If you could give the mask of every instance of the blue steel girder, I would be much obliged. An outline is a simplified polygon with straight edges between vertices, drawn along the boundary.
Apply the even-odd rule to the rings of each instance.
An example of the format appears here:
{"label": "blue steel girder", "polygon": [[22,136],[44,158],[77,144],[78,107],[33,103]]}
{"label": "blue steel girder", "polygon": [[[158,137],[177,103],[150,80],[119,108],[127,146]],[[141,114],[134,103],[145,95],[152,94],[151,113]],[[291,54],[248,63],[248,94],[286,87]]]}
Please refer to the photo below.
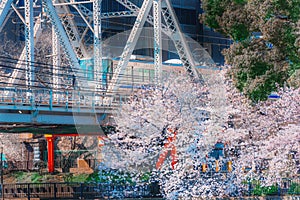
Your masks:
{"label": "blue steel girder", "polygon": [[93,5],[93,13],[94,37],[94,66],[95,78],[96,82],[95,91],[96,91],[100,88],[104,88],[104,85],[101,84],[102,80],[102,76],[101,75],[103,71],[102,64],[102,34],[101,17],[101,8],[102,0],[94,0]]}
{"label": "blue steel girder", "polygon": [[[139,12],[140,8],[129,0],[114,0],[117,2],[122,5],[130,11],[137,16]],[[170,36],[170,31],[169,33],[168,28],[165,24],[161,23],[162,32],[167,35]],[[148,15],[146,21],[152,25],[154,25],[154,17],[152,15]]]}
{"label": "blue steel girder", "polygon": [[6,17],[3,21],[0,27],[0,31],[1,33],[3,29],[5,24],[6,24],[9,19],[11,15],[14,11],[15,10],[10,10],[6,16]]}
{"label": "blue steel girder", "polygon": [[117,12],[110,12],[102,13],[101,15],[101,19],[110,18],[126,17],[133,17],[137,16],[137,13],[136,13],[132,11],[121,11]]}
{"label": "blue steel girder", "polygon": [[[21,76],[22,70],[27,66],[23,64],[23,62],[26,58],[26,47],[24,47],[17,63],[16,67],[13,71],[10,79],[8,80],[7,85],[10,86],[14,85],[15,84],[19,84],[17,83],[21,80],[19,79],[17,79]],[[37,19],[34,25],[33,29],[33,33],[34,41],[33,39],[34,44],[36,43],[40,36],[42,32],[41,23],[41,14]]]}
{"label": "blue steel girder", "polygon": [[137,13],[139,13],[137,12],[141,9],[139,7],[130,1],[128,0],[116,0],[118,3],[122,5],[128,9]]}
{"label": "blue steel girder", "polygon": [[62,113],[67,113],[72,114],[73,112],[87,114],[93,114],[108,113],[113,114],[111,113],[116,113],[116,108],[119,106],[115,105],[110,107],[105,106],[89,107],[83,107],[85,106],[78,108],[76,106],[76,111],[73,110],[73,108],[67,105],[61,106],[40,105],[34,106],[30,105],[12,104],[9,105],[5,104],[0,104],[0,111],[3,110],[16,112],[21,113],[25,112],[36,111],[37,113],[44,112],[50,112],[57,113],[55,114],[59,115]]}
{"label": "blue steel girder", "polygon": [[34,73],[34,42],[33,17],[33,0],[25,0],[25,39],[26,59],[26,85],[28,88],[32,88],[34,85],[35,74]]}
{"label": "blue steel girder", "polygon": [[[183,64],[183,65],[188,73],[193,79],[197,79],[203,82],[203,78],[200,73],[196,70],[196,66],[192,54],[184,36],[173,8],[171,2],[168,0],[160,0],[163,7],[162,11],[161,9],[166,24],[162,23],[160,24],[161,28],[161,31],[169,37],[174,43],[177,50],[179,56]],[[131,11],[135,13],[139,12],[140,8],[129,0],[114,0],[116,1]],[[147,22],[154,26],[155,26],[155,21],[154,17],[158,17],[156,16],[148,15],[147,18]]]}
{"label": "blue steel girder", "polygon": [[154,58],[155,78],[155,83],[159,85],[160,83],[161,85],[162,77],[162,47],[161,20],[161,0],[154,0],[153,2],[153,6],[154,26]]}
{"label": "blue steel girder", "polygon": [[[115,0],[131,11],[138,14],[124,49],[117,67],[116,68],[111,81],[108,86],[106,94],[113,95],[118,90],[121,77],[122,76],[118,76],[124,71],[127,66],[130,57],[133,51],[139,36],[140,30],[143,26],[146,20],[150,24],[154,25],[155,33],[154,37],[156,37],[155,42],[155,54],[156,58],[155,62],[156,76],[156,81],[158,82],[160,74],[161,69],[160,68],[161,58],[158,57],[161,55],[160,49],[161,41],[161,31],[171,38],[175,45],[178,54],[189,76],[194,80],[204,81],[201,75],[196,68],[194,59],[190,50],[190,48],[183,34],[174,10],[169,0],[154,1],[154,13],[152,17],[149,13],[153,1],[144,0],[141,8],[140,8],[128,0]],[[105,103],[111,103],[111,98],[105,98]],[[161,22],[161,14],[163,15],[166,25]]]}
{"label": "blue steel girder", "polygon": [[[60,44],[64,51],[71,65],[72,69],[76,72],[80,72],[80,66],[76,55],[74,51],[67,35],[56,11],[53,5],[51,0],[42,0],[43,6],[53,26],[55,31],[58,36]],[[79,79],[77,79],[77,80],[79,87],[86,85]]]}
{"label": "blue steel girder", "polygon": [[83,105],[80,107],[72,108],[72,106],[67,104],[53,104],[51,102],[44,104],[37,104],[37,102],[31,103],[33,104],[24,105],[24,101],[23,103],[13,102],[15,103],[2,102],[0,105],[0,124],[38,124],[49,125],[53,124],[58,125],[62,124],[69,125],[78,125],[76,124],[85,125],[97,125],[101,121],[104,114],[115,114],[117,109],[114,109],[117,107],[106,107],[99,105],[92,107],[87,106]]}
{"label": "blue steel girder", "polygon": [[13,0],[3,0],[1,1],[0,2],[0,27],[2,27],[6,17],[10,9],[11,5],[13,2]]}
{"label": "blue steel girder", "polygon": [[[29,124],[34,125],[32,124],[59,125],[61,124],[66,125],[74,125],[74,117],[71,113],[71,115],[54,115],[56,114],[52,112],[48,114],[39,114],[31,113],[27,114],[13,113],[9,113],[1,114],[0,117],[0,124]],[[100,119],[101,115],[98,116],[94,115],[79,115],[77,116],[76,117],[76,123],[79,125],[96,125],[99,123],[98,118]]]}
{"label": "blue steel girder", "polygon": [[162,14],[165,22],[168,28],[169,36],[173,41],[175,45],[177,52],[182,63],[190,77],[191,77],[195,80],[199,80],[202,81],[204,80],[200,73],[198,72],[196,68],[194,59],[191,52],[188,44],[182,31],[177,18],[175,11],[174,11],[171,3],[170,0],[162,0]]}
{"label": "blue steel girder", "polygon": [[[107,94],[113,96],[119,87],[119,84],[123,74],[129,62],[129,60],[131,56],[139,37],[146,20],[152,6],[153,2],[152,0],[144,0],[144,1],[131,31],[128,39],[121,56],[117,66],[114,70],[114,73],[110,83],[109,84],[107,90]],[[105,104],[107,104],[111,103],[112,99],[111,97],[105,97],[105,101],[104,99]]]}
{"label": "blue steel girder", "polygon": [[[114,12],[109,12],[101,13],[100,18],[101,16],[101,19],[109,18],[126,17],[133,17],[137,16],[138,13],[133,11],[118,11]],[[77,4],[79,5],[72,5],[75,9],[80,11],[83,15],[91,21],[93,18],[93,12],[89,9],[83,5],[81,4]]]}
{"label": "blue steel girder", "polygon": [[[76,23],[73,18],[72,15],[72,14],[68,6],[66,5],[61,5],[55,7],[56,12],[60,14],[59,16],[66,33],[72,45],[73,49],[76,54],[78,58],[85,58],[90,57],[90,56],[85,46],[82,42],[80,38],[79,31],[77,30]],[[64,0],[58,0],[58,2],[62,2]]]}

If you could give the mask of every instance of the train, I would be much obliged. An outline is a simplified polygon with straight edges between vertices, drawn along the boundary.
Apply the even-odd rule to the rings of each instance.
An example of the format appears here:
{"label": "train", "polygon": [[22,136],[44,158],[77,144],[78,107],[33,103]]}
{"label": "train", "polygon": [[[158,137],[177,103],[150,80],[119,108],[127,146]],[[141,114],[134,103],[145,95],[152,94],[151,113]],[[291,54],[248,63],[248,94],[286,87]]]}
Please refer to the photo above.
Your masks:
{"label": "train", "polygon": [[[141,86],[142,85],[150,85],[154,84],[155,72],[154,65],[154,61],[152,57],[139,55],[132,55],[126,69],[123,74],[119,74],[122,78],[120,82],[120,88],[127,89],[133,89]],[[102,74],[102,84],[105,88],[108,85],[118,64],[120,59],[119,57],[114,58],[110,58],[104,57],[102,60],[103,73]],[[165,77],[172,73],[184,73],[185,71],[181,61],[178,59],[170,59],[162,63],[162,76]],[[84,76],[89,80],[94,80],[95,76],[94,77],[93,59],[86,59],[80,61],[81,68],[84,72]],[[197,66],[197,69],[203,74],[207,73],[211,73],[211,69],[215,70],[219,70],[219,68],[213,68],[205,66]]]}

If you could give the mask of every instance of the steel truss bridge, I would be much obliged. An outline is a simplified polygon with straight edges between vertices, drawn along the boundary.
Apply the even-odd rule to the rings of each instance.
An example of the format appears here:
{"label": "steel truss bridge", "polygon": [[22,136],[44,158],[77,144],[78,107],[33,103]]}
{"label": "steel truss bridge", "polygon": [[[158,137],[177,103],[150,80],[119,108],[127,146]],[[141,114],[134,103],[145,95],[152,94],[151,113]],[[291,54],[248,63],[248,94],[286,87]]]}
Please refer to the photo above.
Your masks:
{"label": "steel truss bridge", "polygon": [[[127,98],[118,93],[121,81],[143,28],[146,22],[153,26],[154,62],[154,84],[159,84],[162,80],[162,34],[167,35],[173,42],[183,66],[188,75],[195,80],[202,80],[201,74],[196,69],[197,64],[192,55],[191,50],[182,32],[170,0],[144,0],[140,7],[129,0],[113,0],[124,6],[128,10],[117,12],[111,12],[101,13],[102,0],[83,1],[75,0],[25,0],[23,7],[18,6],[18,0],[0,0],[0,30],[2,30],[12,12],[15,12],[24,25],[25,30],[25,46],[7,82],[5,87],[1,88],[0,99],[0,116],[1,132],[16,132],[41,131],[40,126],[46,132],[71,133],[75,130],[74,125],[85,127],[87,132],[94,132],[96,126],[116,111]],[[101,24],[102,18],[135,17],[135,21],[118,62],[108,83],[104,86],[103,74],[102,29]],[[37,79],[35,73],[35,61],[34,48],[42,32],[42,25],[45,20],[50,21],[52,28],[52,77],[50,88],[37,87]],[[73,81],[80,90],[73,88],[66,90],[61,90],[61,81],[58,73],[64,73],[60,67],[62,53],[66,56],[73,74]],[[92,57],[93,67],[93,79],[92,83],[81,77],[82,71],[79,61]],[[86,25],[85,31],[79,31],[76,19],[69,17],[75,9]],[[88,31],[93,33],[93,49],[90,53],[83,40]],[[25,72],[25,84],[18,84]],[[86,4],[92,4],[92,9],[87,8]],[[70,127],[67,130],[61,127]]]}

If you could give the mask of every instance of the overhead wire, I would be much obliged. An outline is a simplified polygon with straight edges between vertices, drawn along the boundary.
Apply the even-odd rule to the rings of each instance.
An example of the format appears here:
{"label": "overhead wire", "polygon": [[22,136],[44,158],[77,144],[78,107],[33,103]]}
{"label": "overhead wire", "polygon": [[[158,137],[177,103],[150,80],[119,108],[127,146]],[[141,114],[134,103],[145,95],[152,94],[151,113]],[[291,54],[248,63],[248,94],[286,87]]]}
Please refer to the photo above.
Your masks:
{"label": "overhead wire", "polygon": [[[46,69],[53,70],[51,69],[64,70],[71,70],[70,74],[71,73],[76,73],[77,77],[82,78],[86,78],[86,76],[78,76],[77,74],[86,74],[87,71],[88,72],[95,72],[92,70],[85,70],[86,72],[84,72],[83,69],[76,69],[72,68],[69,66],[57,66],[46,63],[38,62],[33,62],[30,64],[37,65],[41,65],[46,66]],[[27,65],[27,61],[25,60],[12,59],[12,58],[0,56],[0,63],[2,58],[9,59],[3,61],[14,64],[20,63],[24,66],[25,65]],[[5,65],[4,67],[24,71],[29,71],[25,68],[18,68]],[[55,74],[52,72],[50,72],[46,75],[66,75],[65,73],[61,74]],[[99,72],[98,74],[93,73],[96,75],[103,75],[104,73],[103,72]],[[114,75],[110,72],[108,72],[104,75]],[[32,69],[31,72],[36,72],[36,68],[34,71]],[[127,74],[119,74],[124,76]],[[45,69],[44,67],[43,69]]]}
{"label": "overhead wire", "polygon": [[[124,85],[126,84],[134,86],[133,85],[145,84],[145,82],[138,82],[136,78],[143,79],[147,79],[143,76],[139,76],[131,74],[124,75],[120,74],[123,79],[124,80],[119,83]],[[19,70],[25,72],[29,72],[27,71],[29,70],[20,68],[18,69],[15,67],[0,64],[0,67],[6,68]],[[96,90],[90,88],[82,87],[81,89],[85,92],[93,92]],[[61,74],[47,73],[46,76],[52,77],[52,75],[64,75],[66,74]],[[18,86],[29,87],[25,84],[18,84],[14,83],[13,86]],[[33,86],[30,87],[45,89],[47,87],[45,87],[35,85]],[[15,79],[23,81],[27,81],[26,80],[25,78],[16,77]],[[6,76],[2,74],[0,74],[0,77],[5,78],[11,78],[11,76]],[[7,56],[5,61],[8,62],[8,60],[13,60],[15,59],[7,58]],[[41,83],[37,80],[32,81],[37,84]],[[53,83],[45,81],[46,84],[53,85]],[[50,88],[53,89],[66,89],[62,87],[60,88]],[[66,86],[70,88],[73,86],[70,84]],[[7,86],[7,82],[0,82],[3,83]],[[132,83],[131,79],[134,79],[134,83]],[[15,64],[17,63],[15,62],[9,62]],[[49,66],[48,67],[52,65],[47,64],[45,64]],[[108,73],[107,76],[112,75]],[[31,70],[32,73],[35,70]],[[1,61],[1,56],[0,58],[0,63]],[[86,81],[91,82],[93,81],[88,81],[88,80]],[[114,92],[117,93],[118,93],[118,91]],[[44,64],[46,63],[42,63],[40,64]],[[102,92],[104,91],[100,91],[98,92]],[[15,61],[17,61],[16,58]],[[87,78],[85,77],[84,77],[85,79]],[[93,80],[94,82],[96,81],[94,80]],[[50,69],[52,68],[47,68]],[[125,77],[125,81],[124,79]]]}
{"label": "overhead wire", "polygon": [[[72,72],[72,73],[76,74],[76,78],[79,78],[83,80],[87,80],[87,78],[85,75],[85,74],[92,73],[95,75],[103,75],[112,76],[113,74],[112,72],[108,72],[106,73],[100,72],[95,74],[94,71],[95,70],[84,70],[86,71],[85,73],[82,69],[76,70],[78,69],[72,69],[71,67],[67,67],[63,66],[61,69],[60,66],[58,66],[56,67],[52,65],[44,63],[33,62],[34,66],[36,64],[42,64],[47,67],[42,69],[44,69],[53,70],[51,69],[63,70],[65,69],[70,70],[71,68]],[[29,70],[25,68],[18,68],[11,66],[4,65],[0,64],[0,66],[7,68],[25,72],[29,72]],[[43,74],[43,75],[52,77],[53,75],[57,75],[61,77],[67,76],[71,76],[64,73],[54,73],[50,71],[51,72],[47,72],[47,74]],[[18,60],[16,59],[10,59],[9,57],[9,60],[5,60],[5,62],[11,63],[13,64],[17,64]],[[130,78],[133,76],[126,74],[120,74],[121,77],[126,78]],[[22,66],[27,65],[27,63],[24,59],[24,62],[21,62]],[[142,78],[142,76],[136,75],[135,74],[135,78]],[[30,72],[35,73],[36,71],[36,69],[32,70]],[[0,55],[0,63],[2,57]],[[10,61],[12,60],[16,62],[14,62]]]}

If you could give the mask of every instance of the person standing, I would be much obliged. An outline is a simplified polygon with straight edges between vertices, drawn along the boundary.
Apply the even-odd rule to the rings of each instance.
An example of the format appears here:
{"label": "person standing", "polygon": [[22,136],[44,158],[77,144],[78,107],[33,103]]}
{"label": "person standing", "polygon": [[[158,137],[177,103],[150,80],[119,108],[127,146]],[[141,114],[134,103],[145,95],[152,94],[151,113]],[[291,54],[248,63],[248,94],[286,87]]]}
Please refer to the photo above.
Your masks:
{"label": "person standing", "polygon": [[74,73],[72,76],[72,84],[74,90],[76,86],[76,77]]}

